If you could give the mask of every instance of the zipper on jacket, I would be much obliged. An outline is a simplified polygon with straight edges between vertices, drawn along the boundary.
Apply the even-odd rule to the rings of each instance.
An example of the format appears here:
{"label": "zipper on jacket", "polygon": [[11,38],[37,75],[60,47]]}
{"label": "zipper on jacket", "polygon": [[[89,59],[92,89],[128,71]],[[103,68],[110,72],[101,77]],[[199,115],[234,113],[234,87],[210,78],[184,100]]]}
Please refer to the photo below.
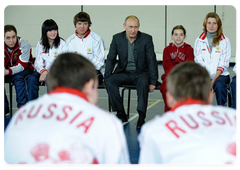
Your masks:
{"label": "zipper on jacket", "polygon": [[[12,51],[10,55],[11,55],[10,59],[11,58],[10,62],[11,60],[11,66],[13,66],[12,62],[13,56],[14,58],[14,54],[19,48],[20,47],[16,48],[16,49]],[[18,56],[18,51],[17,54]]]}

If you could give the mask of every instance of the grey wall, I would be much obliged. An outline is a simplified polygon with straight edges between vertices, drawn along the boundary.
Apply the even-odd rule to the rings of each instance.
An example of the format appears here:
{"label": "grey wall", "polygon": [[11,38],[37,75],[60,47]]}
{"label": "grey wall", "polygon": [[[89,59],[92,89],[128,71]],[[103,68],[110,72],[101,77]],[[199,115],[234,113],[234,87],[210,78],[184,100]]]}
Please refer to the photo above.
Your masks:
{"label": "grey wall", "polygon": [[107,55],[111,40],[114,34],[124,30],[123,25],[124,19],[129,15],[136,15],[140,21],[140,31],[145,32],[153,36],[154,45],[158,60],[162,60],[162,54],[164,47],[171,42],[171,31],[173,27],[180,24],[184,26],[187,32],[187,36],[185,42],[193,46],[196,38],[202,33],[203,26],[202,25],[204,18],[208,12],[212,12],[216,11],[222,20],[224,33],[230,40],[232,48],[232,57],[231,62],[235,62],[236,48],[236,9],[232,6],[212,5],[204,6],[194,5],[182,6],[178,5],[176,6],[172,5],[168,6],[162,5],[148,5],[150,6],[142,5],[137,6],[107,5],[73,5],[67,6],[63,5],[55,6],[29,5],[15,6],[11,5],[6,7],[4,11],[4,24],[11,24],[15,25],[18,31],[18,35],[28,40],[33,48],[33,54],[35,57],[35,47],[41,36],[41,26],[44,20],[51,18],[58,23],[60,36],[66,40],[69,36],[73,34],[75,29],[73,23],[73,19],[74,15],[82,10],[86,12],[91,16],[92,24],[91,29],[102,37],[105,43],[106,55]]}

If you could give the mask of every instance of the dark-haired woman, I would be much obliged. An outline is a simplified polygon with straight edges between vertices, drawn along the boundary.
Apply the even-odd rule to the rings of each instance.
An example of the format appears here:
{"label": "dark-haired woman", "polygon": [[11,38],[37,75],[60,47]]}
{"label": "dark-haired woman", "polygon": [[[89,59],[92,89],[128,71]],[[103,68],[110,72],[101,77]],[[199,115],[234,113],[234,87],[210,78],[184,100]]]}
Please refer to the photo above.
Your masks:
{"label": "dark-haired woman", "polygon": [[36,72],[31,75],[28,78],[28,83],[30,88],[31,86],[31,94],[28,95],[29,97],[28,101],[32,100],[37,98],[38,96],[39,85],[45,83],[47,75],[51,65],[58,55],[66,51],[65,45],[65,41],[60,37],[59,38],[58,26],[55,21],[51,19],[48,19],[43,22],[42,27],[42,35],[41,40],[37,43],[36,52],[35,66]]}

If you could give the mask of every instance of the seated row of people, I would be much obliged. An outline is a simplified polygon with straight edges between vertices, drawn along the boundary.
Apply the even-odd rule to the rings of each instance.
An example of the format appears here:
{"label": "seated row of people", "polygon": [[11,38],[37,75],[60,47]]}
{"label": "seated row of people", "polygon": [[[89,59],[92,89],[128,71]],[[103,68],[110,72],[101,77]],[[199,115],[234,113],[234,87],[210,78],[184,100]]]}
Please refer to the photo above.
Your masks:
{"label": "seated row of people", "polygon": [[[91,62],[81,55],[72,53],[63,53],[58,56],[52,65],[47,78],[49,93],[42,96],[35,100],[29,102],[23,106],[15,113],[8,126],[5,132],[4,141],[4,155],[5,161],[9,164],[130,164],[127,142],[122,123],[116,116],[105,111],[96,106],[98,95],[98,82],[96,75],[95,67]],[[213,94],[210,78],[208,71],[200,65],[194,62],[187,61],[179,64],[171,70],[167,77],[167,103],[172,109],[161,117],[157,116],[152,120],[143,125],[138,138],[140,146],[140,151],[139,164],[172,164],[219,165],[236,163],[236,110],[228,107],[212,106]]]}
{"label": "seated row of people", "polygon": [[[38,96],[39,84],[46,83],[46,77],[53,62],[58,55],[65,52],[71,52],[81,54],[91,61],[95,66],[99,83],[102,83],[104,77],[105,86],[111,102],[112,110],[117,112],[117,117],[123,122],[127,122],[128,118],[125,112],[120,94],[118,88],[123,84],[131,84],[136,85],[138,98],[138,104],[137,109],[139,116],[137,128],[140,128],[145,122],[148,97],[148,92],[152,92],[156,86],[158,78],[158,67],[152,39],[150,35],[143,33],[139,31],[140,24],[139,19],[135,16],[128,16],[123,25],[126,30],[113,36],[106,62],[104,69],[104,49],[102,39],[97,34],[90,30],[91,22],[90,16],[84,12],[79,12],[74,18],[75,33],[67,39],[66,44],[59,34],[58,27],[55,21],[51,19],[46,20],[42,26],[42,36],[37,45],[36,52],[36,59],[34,65],[36,72],[33,72],[33,62],[29,44],[17,35],[15,27],[10,25],[5,25],[5,34],[4,38],[5,46],[5,75],[12,75],[14,84],[16,89],[18,108],[27,102],[37,98]],[[222,25],[221,20],[216,13],[209,13],[205,18],[203,25],[204,31],[196,40],[194,49],[188,44],[184,42],[186,35],[186,31],[184,27],[180,25],[174,27],[171,34],[173,41],[163,50],[163,63],[164,73],[161,78],[163,82],[160,89],[165,105],[165,112],[171,110],[166,101],[167,84],[166,77],[172,68],[177,64],[184,61],[194,61],[200,64],[208,70],[211,76],[211,84],[216,94],[218,105],[225,105],[227,100],[227,89],[230,79],[228,69],[231,56],[231,48],[229,40],[222,32]],[[20,72],[25,69],[29,71],[17,80],[13,77],[19,77]],[[8,42],[9,33],[11,33],[11,39],[16,43]],[[28,74],[27,89],[25,85],[25,78]],[[8,105],[5,101],[5,111],[8,112]],[[119,59],[117,67],[113,70],[117,61],[117,55]],[[26,46],[27,50],[23,50],[25,48],[18,48],[18,46]],[[20,81],[22,86],[17,85]],[[15,69],[20,66],[22,69]],[[15,52],[19,50],[19,55]],[[18,70],[13,72],[12,70]],[[28,94],[26,99],[26,93]]]}
{"label": "seated row of people", "polygon": [[[46,78],[52,64],[58,55],[65,52],[70,52],[82,54],[90,60],[95,65],[99,82],[102,83],[104,72],[104,62],[105,60],[103,43],[101,37],[89,29],[91,22],[89,15],[84,12],[77,13],[74,18],[74,25],[76,29],[75,33],[65,42],[59,35],[58,26],[54,20],[50,19],[45,20],[42,25],[42,29],[41,40],[37,44],[35,61],[32,56],[30,44],[21,37],[17,36],[17,31],[14,25],[4,25],[4,59],[5,63],[4,68],[5,82],[9,82],[12,81],[16,90],[17,107],[19,108],[27,102],[38,98],[39,85],[43,84],[47,85]],[[6,94],[5,97],[4,107],[5,105],[5,114],[9,112],[9,106]]]}

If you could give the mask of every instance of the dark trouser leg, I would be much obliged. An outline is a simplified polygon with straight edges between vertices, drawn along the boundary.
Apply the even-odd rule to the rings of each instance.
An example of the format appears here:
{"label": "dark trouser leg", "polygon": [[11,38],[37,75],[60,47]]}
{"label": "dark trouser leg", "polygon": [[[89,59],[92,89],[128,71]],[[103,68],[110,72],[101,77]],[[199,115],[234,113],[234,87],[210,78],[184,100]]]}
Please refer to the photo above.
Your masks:
{"label": "dark trouser leg", "polygon": [[214,91],[216,95],[217,104],[220,105],[225,106],[227,101],[227,96],[228,92],[227,88],[230,81],[230,77],[228,76],[219,76],[216,80],[213,86]]}
{"label": "dark trouser leg", "polygon": [[146,113],[148,102],[149,86],[150,78],[148,74],[142,73],[144,74],[139,74],[134,77],[133,80],[133,81],[136,86],[138,99],[137,98],[138,102],[137,110],[146,114]]}
{"label": "dark trouser leg", "polygon": [[230,86],[232,101],[232,108],[235,108],[236,110],[236,76],[235,76],[232,78],[232,83],[231,81]]}
{"label": "dark trouser leg", "polygon": [[32,73],[32,74],[28,76],[27,83],[28,99],[28,101],[30,101],[38,98],[38,94],[40,82],[39,81],[40,74],[37,72],[36,72]]}
{"label": "dark trouser leg", "polygon": [[121,86],[123,84],[127,84],[131,83],[130,79],[128,75],[129,74],[123,73],[117,73],[119,74],[114,74],[106,79],[105,79],[104,83],[105,83],[106,88],[110,101],[112,108],[113,111],[123,111],[124,109],[122,98],[120,95],[119,90],[119,86]]}
{"label": "dark trouser leg", "polygon": [[27,69],[23,70],[23,71],[16,74],[12,76],[12,80],[14,84],[16,92],[17,107],[19,108],[27,102],[26,86],[25,81],[25,77],[31,73],[32,71],[28,69]]}
{"label": "dark trouser leg", "polygon": [[[6,94],[5,87],[4,90],[4,110],[5,114],[9,112],[9,104]],[[12,76],[4,76],[4,82],[7,82],[5,83],[11,82]],[[10,89],[9,90],[10,92]]]}
{"label": "dark trouser leg", "polygon": [[98,83],[101,84],[102,84],[103,80],[103,76],[101,72],[99,71],[101,70],[96,70],[97,72]]}
{"label": "dark trouser leg", "polygon": [[132,75],[130,76],[133,77],[133,81],[136,86],[138,99],[138,104],[137,109],[139,116],[137,124],[137,128],[140,129],[141,127],[145,122],[147,108],[148,102],[149,86],[150,78],[148,74],[142,73],[144,74]]}

